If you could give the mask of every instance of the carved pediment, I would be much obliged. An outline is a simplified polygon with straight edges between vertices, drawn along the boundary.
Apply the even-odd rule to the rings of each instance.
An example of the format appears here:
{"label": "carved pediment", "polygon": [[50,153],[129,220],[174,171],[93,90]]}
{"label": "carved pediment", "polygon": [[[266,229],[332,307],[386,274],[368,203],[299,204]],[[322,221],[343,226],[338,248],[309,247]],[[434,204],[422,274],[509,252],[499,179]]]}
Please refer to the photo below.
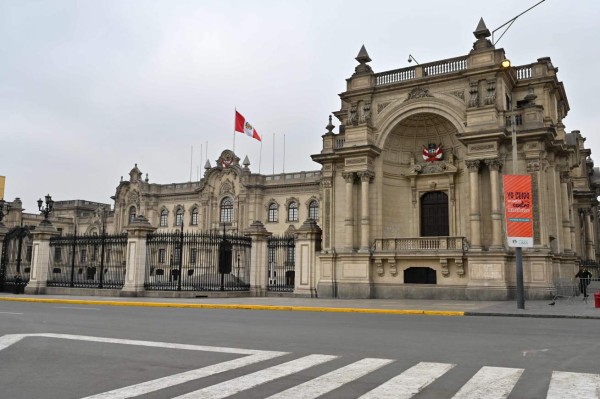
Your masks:
{"label": "carved pediment", "polygon": [[440,161],[436,162],[421,162],[411,165],[408,171],[407,176],[423,175],[440,174],[452,174],[458,171],[457,167],[451,163],[446,161]]}

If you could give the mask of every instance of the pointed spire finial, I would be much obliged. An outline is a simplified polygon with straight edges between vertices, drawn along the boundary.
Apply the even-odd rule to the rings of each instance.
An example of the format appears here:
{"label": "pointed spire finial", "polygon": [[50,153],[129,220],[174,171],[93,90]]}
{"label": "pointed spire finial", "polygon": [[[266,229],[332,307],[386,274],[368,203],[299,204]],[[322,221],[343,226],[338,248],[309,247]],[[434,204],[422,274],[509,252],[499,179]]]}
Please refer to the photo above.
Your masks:
{"label": "pointed spire finial", "polygon": [[209,170],[207,169],[211,169],[211,165],[209,160],[207,160],[205,164],[204,169]]}
{"label": "pointed spire finial", "polygon": [[486,26],[484,21],[482,17],[481,17],[476,29],[473,33],[477,39],[484,38],[491,36],[491,34],[489,30]]}
{"label": "pointed spire finial", "polygon": [[359,63],[363,64],[372,61],[368,54],[364,44],[363,44],[356,58],[355,58]]}
{"label": "pointed spire finial", "polygon": [[247,168],[250,164],[250,162],[248,156],[246,155],[243,162],[243,166]]}

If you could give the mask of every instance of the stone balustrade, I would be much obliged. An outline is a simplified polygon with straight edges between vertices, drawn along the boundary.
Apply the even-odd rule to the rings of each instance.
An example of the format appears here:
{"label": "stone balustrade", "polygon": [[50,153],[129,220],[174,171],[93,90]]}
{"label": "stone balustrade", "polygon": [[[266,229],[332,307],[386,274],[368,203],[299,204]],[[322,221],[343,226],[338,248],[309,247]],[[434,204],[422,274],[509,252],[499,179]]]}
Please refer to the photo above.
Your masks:
{"label": "stone balustrade", "polygon": [[386,238],[374,240],[374,254],[394,253],[399,254],[405,253],[408,254],[416,252],[423,253],[429,252],[435,254],[446,251],[451,252],[463,252],[469,248],[465,237],[414,237],[412,238]]}

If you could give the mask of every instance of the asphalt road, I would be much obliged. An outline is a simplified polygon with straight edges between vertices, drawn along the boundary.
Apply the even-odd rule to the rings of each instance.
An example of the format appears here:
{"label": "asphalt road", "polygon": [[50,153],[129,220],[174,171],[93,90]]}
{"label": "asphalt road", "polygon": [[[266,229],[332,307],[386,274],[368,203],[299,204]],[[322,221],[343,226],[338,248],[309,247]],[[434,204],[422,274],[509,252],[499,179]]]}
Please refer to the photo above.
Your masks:
{"label": "asphalt road", "polygon": [[[428,385],[414,398],[490,398],[489,393],[479,397],[476,389],[489,389],[500,397],[519,398],[546,398],[554,372],[570,372],[568,383],[590,387],[592,396],[600,374],[598,320],[494,317],[459,317],[265,311],[122,307],[5,302],[0,304],[0,344],[0,398],[116,398],[134,394],[144,398],[204,397],[263,398],[283,392],[283,397],[359,398],[411,368],[420,377],[430,375]],[[153,388],[130,388],[147,381],[161,381]],[[317,387],[332,387],[320,397]],[[401,397],[396,386],[391,397]],[[381,392],[372,398],[386,397]]]}

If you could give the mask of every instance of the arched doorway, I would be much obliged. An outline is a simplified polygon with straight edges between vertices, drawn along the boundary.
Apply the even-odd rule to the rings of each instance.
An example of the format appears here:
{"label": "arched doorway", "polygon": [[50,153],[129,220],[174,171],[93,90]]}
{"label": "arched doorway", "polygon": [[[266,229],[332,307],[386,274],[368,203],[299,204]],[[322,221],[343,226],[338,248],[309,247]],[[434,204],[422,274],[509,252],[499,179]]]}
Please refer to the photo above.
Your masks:
{"label": "arched doorway", "polygon": [[449,236],[449,230],[448,197],[446,193],[439,191],[432,191],[424,194],[421,198],[421,214],[420,216],[421,236],[425,237],[432,236]]}

